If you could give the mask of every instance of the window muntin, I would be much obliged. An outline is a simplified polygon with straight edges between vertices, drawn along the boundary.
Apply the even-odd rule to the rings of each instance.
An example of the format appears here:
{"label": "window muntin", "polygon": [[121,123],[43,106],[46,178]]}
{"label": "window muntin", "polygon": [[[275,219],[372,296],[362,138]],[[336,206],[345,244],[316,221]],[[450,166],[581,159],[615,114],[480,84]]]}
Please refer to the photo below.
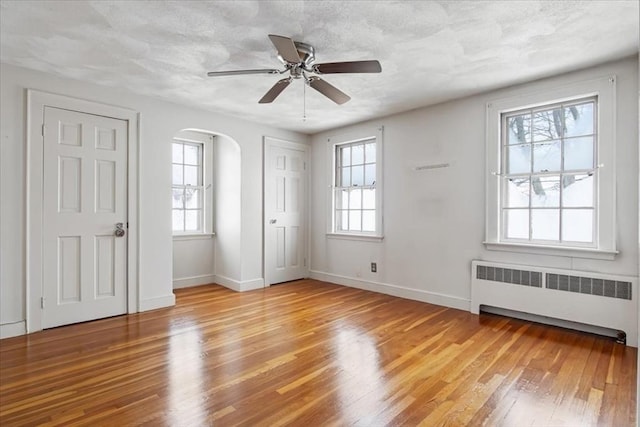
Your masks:
{"label": "window muntin", "polygon": [[195,233],[204,233],[204,202],[203,155],[204,148],[202,143],[174,142],[172,144],[172,224],[174,234]]}
{"label": "window muntin", "polygon": [[377,233],[376,198],[376,180],[377,170],[376,153],[377,149],[375,138],[345,143],[335,145],[334,192],[334,231],[339,233],[372,234]]}
{"label": "window muntin", "polygon": [[590,97],[556,104],[552,104],[501,114],[502,134],[501,153],[503,177],[502,183],[501,212],[502,221],[501,240],[510,241],[577,246],[596,246],[596,198],[597,178],[596,169],[597,137],[597,97]]}

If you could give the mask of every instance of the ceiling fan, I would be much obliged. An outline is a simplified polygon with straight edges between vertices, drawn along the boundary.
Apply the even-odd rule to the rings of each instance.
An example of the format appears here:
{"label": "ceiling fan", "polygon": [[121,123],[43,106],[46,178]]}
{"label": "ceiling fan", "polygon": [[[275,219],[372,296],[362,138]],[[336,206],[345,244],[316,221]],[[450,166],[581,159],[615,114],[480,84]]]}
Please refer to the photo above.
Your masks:
{"label": "ceiling fan", "polygon": [[304,79],[305,83],[338,104],[342,104],[350,100],[349,96],[319,77],[311,74],[358,73],[381,73],[381,66],[379,61],[375,60],[323,63],[315,65],[315,50],[313,46],[302,42],[295,41],[288,37],[276,35],[268,35],[277,50],[279,59],[285,66],[284,70],[272,69],[255,69],[228,71],[216,71],[208,72],[207,76],[224,76],[250,74],[283,74],[288,72],[289,76],[280,80],[260,99],[258,103],[271,103],[295,79]]}

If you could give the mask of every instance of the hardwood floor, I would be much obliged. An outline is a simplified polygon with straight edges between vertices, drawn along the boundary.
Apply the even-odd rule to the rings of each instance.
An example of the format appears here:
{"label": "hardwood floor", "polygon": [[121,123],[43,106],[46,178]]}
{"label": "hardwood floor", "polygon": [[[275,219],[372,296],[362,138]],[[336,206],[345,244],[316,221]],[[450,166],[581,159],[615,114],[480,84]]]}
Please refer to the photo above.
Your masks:
{"label": "hardwood floor", "polygon": [[122,426],[127,425],[172,426],[234,425],[373,426],[393,425],[582,426],[594,425],[635,426],[636,350],[605,338],[492,315],[475,316],[470,313],[306,279],[246,293],[236,293],[215,285],[178,290],[176,307],[69,326],[0,341],[0,426],[58,425]]}

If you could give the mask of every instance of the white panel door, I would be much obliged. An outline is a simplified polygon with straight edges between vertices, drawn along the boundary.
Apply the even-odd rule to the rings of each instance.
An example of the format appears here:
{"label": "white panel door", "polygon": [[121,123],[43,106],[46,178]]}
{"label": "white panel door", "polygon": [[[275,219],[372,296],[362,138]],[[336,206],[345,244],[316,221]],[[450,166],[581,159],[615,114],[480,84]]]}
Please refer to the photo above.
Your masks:
{"label": "white panel door", "polygon": [[[126,279],[127,169],[127,121],[49,107],[44,108],[43,257],[43,327],[47,328],[127,313]],[[116,232],[118,222],[122,224],[122,231]]]}
{"label": "white panel door", "polygon": [[300,144],[290,143],[270,139],[266,139],[265,144],[265,246],[264,250],[265,268],[265,279],[266,285],[304,278],[308,276],[308,269],[306,261],[307,236],[306,225],[307,185],[307,147]]}

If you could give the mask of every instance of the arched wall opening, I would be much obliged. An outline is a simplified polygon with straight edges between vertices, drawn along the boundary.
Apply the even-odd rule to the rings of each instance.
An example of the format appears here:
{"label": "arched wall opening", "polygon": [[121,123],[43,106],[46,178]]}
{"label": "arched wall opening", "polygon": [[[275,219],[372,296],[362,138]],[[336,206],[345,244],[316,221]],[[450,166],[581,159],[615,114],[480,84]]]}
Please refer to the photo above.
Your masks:
{"label": "arched wall opening", "polygon": [[[239,281],[241,277],[241,213],[241,150],[239,144],[228,136],[212,131],[188,128],[177,132],[173,138],[173,147],[172,168],[174,175],[174,183],[180,180],[180,175],[188,165],[181,168],[180,161],[184,159],[179,152],[181,143],[202,147],[201,157],[202,163],[202,196],[196,200],[192,197],[189,202],[189,208],[201,206],[203,216],[200,222],[202,229],[197,231],[181,230],[180,221],[184,219],[179,211],[186,207],[184,196],[176,186],[172,191],[173,251],[173,289],[211,283],[225,283],[229,281]],[[187,228],[193,228],[190,224]]]}

